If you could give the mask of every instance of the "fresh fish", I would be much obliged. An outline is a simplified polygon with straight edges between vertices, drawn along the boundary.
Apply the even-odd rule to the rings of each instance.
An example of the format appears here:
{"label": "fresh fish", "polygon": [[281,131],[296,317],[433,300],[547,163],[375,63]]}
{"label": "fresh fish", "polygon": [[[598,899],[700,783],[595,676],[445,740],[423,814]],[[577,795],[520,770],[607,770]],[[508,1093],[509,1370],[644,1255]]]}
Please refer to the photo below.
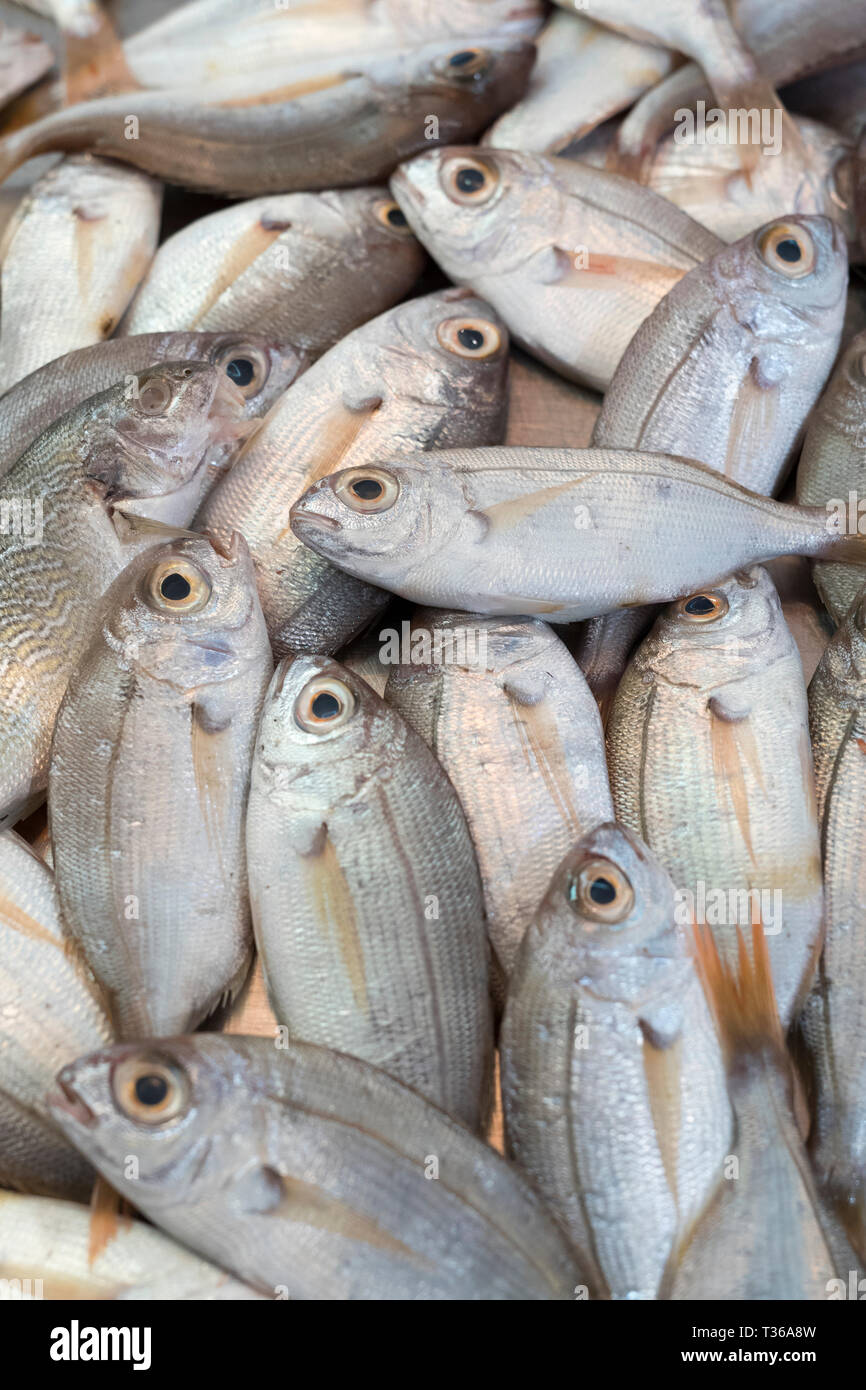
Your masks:
{"label": "fresh fish", "polygon": [[672,1300],[826,1300],[837,1272],[797,1122],[797,1085],[776,1010],[766,938],[759,923],[752,926],[752,960],[741,935],[737,966],[720,960],[713,937],[707,931],[700,936],[699,963],[727,1061],[734,1129],[733,1144],[714,1198],[672,1258],[660,1295]]}
{"label": "fresh fish", "polygon": [[[862,332],[847,345],[809,422],[797,472],[797,499],[801,504],[826,507],[827,519],[841,529],[859,529],[863,524],[863,499],[866,495],[866,332]],[[813,570],[816,587],[835,622],[839,625],[866,582],[866,563],[848,566],[821,562]]]}
{"label": "fresh fish", "polygon": [[250,964],[251,938],[244,854],[244,816],[255,730],[273,664],[249,555],[238,534],[230,550],[217,551],[205,537],[185,536],[142,555],[105,594],[100,628],[71,679],[54,727],[49,780],[49,811],[58,895],[64,920],[105,991],[119,1038],[154,1037],[193,1028],[242,984]]}
{"label": "fresh fish", "polygon": [[129,169],[87,155],[64,160],[39,178],[7,226],[0,246],[2,301],[0,324],[0,389],[4,391],[48,361],[111,336],[156,250],[161,208],[161,188],[151,179]]}
{"label": "fresh fish", "polygon": [[78,1203],[0,1192],[0,1301],[20,1297],[22,1289],[31,1291],[29,1296],[47,1300],[122,1300],[221,1301],[260,1300],[264,1296],[187,1250],[142,1221],[119,1221],[105,1243],[88,1210]]}
{"label": "fresh fish", "polygon": [[241,420],[245,400],[220,367],[202,363],[168,363],[141,373],[87,400],[58,419],[34,441],[3,478],[4,508],[0,537],[0,825],[9,825],[37,803],[45,786],[52,726],[68,679],[90,638],[100,595],[133,557],[166,537],[163,528],[132,514],[141,511],[172,527],[187,525],[209,480],[212,460],[222,461],[247,423]]}
{"label": "fresh fish", "polygon": [[343,667],[327,658],[301,655],[280,664],[269,689],[256,742],[246,832],[253,922],[274,1013],[291,1037],[359,1057],[396,1077],[477,1131],[484,1124],[492,1070],[492,1040],[482,891],[472,843],[456,793],[433,755],[397,713]]}
{"label": "fresh fish", "polygon": [[615,824],[604,824],[580,839],[556,870],[544,901],[530,919],[509,991],[501,1042],[507,1150],[534,1180],[578,1246],[593,1251],[614,1298],[655,1298],[671,1249],[698,1216],[722,1175],[731,1136],[731,1115],[721,1054],[685,934],[676,924],[673,883],[639,839]]}
{"label": "fresh fish", "polygon": [[601,407],[601,396],[564,378],[527,354],[514,350],[511,354],[509,369],[508,414],[504,443],[516,446],[559,447],[564,443],[571,448],[583,448],[589,446],[595,422]]}
{"label": "fresh fish", "polygon": [[54,54],[50,47],[38,36],[0,23],[0,109],[6,106],[24,91],[42,78],[54,65]]}
{"label": "fresh fish", "polygon": [[815,1095],[811,1149],[820,1187],[864,1261],[866,1257],[866,986],[864,939],[866,928],[866,859],[863,852],[862,824],[866,790],[866,601],[859,599],[826,650],[809,687],[809,710],[823,856],[826,906],[826,936],[815,986],[799,1022],[811,1055]]}
{"label": "fresh fish", "polygon": [[398,169],[391,188],[417,236],[450,278],[470,286],[498,311],[519,343],[565,376],[604,391],[626,347],[641,322],[684,273],[721,248],[719,240],[666,201],[626,179],[570,161],[486,148],[431,150]]}
{"label": "fresh fish", "polygon": [[674,60],[672,53],[657,46],[638,42],[606,29],[579,14],[556,10],[536,42],[538,56],[526,96],[496,121],[482,143],[502,148],[556,154],[625,108],[670,73]]}
{"label": "fresh fish", "polygon": [[[268,1295],[308,1300],[567,1300],[591,1290],[585,1266],[520,1170],[415,1092],[364,1062],[310,1045],[203,1034],[143,1047],[126,1046],[94,1054],[61,1071],[52,1109],[64,1130],[124,1195],[174,1237]],[[132,1182],[124,1172],[124,1154],[139,1156],[138,1177]]]}
{"label": "fresh fish", "polygon": [[791,217],[772,223],[719,252],[683,277],[639,328],[624,355],[605,398],[593,435],[593,446],[637,449],[673,454],[702,462],[752,491],[769,495],[776,491],[789,466],[807,418],[833,366],[842,331],[848,279],[847,253],[840,233],[827,218]]}
{"label": "fresh fish", "polygon": [[52,872],[13,831],[0,832],[0,1186],[86,1200],[96,1175],[58,1130],[45,1104],[45,1095],[59,1066],[85,1050],[97,1049],[113,1040],[110,1024],[93,982],[61,927]]}
{"label": "fresh fish", "polygon": [[574,648],[574,655],[599,706],[603,724],[606,726],[615,693],[633,651],[661,610],[659,606],[648,605],[642,607],[624,608],[590,620],[584,625]]}
{"label": "fresh fish", "polygon": [[759,920],[766,931],[780,1015],[786,1025],[797,1012],[810,985],[821,942],[823,907],[820,849],[809,738],[806,692],[799,654],[782,615],[779,599],[765,571],[755,567],[669,607],[635,654],[618,689],[607,730],[608,762],[617,818],[645,841],[670,875],[676,887],[683,920],[709,924],[726,960],[737,954],[736,929]]}
{"label": "fresh fish", "polygon": [[162,363],[189,361],[209,362],[222,369],[244,398],[244,416],[250,419],[262,416],[305,368],[309,359],[294,343],[255,334],[179,332],[155,332],[110,340],[79,349],[43,366],[11,387],[0,400],[0,475],[5,474],[35,439],[64,414],[125,379]]}
{"label": "fresh fish", "polygon": [[453,288],[397,306],[342,340],[275,405],[230,472],[205,503],[195,525],[226,540],[235,528],[245,535],[253,554],[261,599],[274,649],[279,657],[295,649],[331,654],[366,626],[388,601],[381,590],[343,575],[298,542],[289,525],[289,508],[302,492],[337,464],[364,466],[384,457],[434,448],[498,443],[504,436],[508,363],[507,332],[487,305],[462,290]]}
{"label": "fresh fish", "polygon": [[828,527],[825,509],[792,506],[756,496],[704,466],[667,455],[624,450],[493,448],[445,451],[341,471],[319,480],[291,509],[291,526],[299,539],[345,571],[420,604],[483,613],[525,614],[564,623],[689,594],[702,584],[717,582],[737,568],[788,553],[863,562],[866,546],[863,536],[840,536]]}
{"label": "fresh fish", "polygon": [[492,38],[472,47],[439,42],[406,53],[369,57],[362,71],[335,62],[293,82],[279,67],[265,69],[252,78],[225,80],[204,88],[188,86],[136,94],[131,115],[129,94],[96,99],[47,116],[0,140],[0,179],[33,155],[51,150],[88,150],[123,161],[167,181],[203,191],[240,197],[349,186],[383,181],[402,160],[433,143],[446,144],[475,137],[523,93],[534,57],[534,46],[524,41]]}
{"label": "fresh fish", "polygon": [[162,244],[123,323],[122,333],[140,334],[161,330],[250,330],[290,342],[310,357],[318,356],[359,325],[406,296],[422,267],[425,257],[398,207],[385,188],[274,196],[236,204],[191,223]]}
{"label": "fresh fish", "polygon": [[421,610],[415,616],[386,688],[386,697],[433,750],[451,780],[467,816],[480,866],[491,943],[502,978],[511,975],[523,934],[566,850],[592,827],[612,817],[602,729],[595,701],[567,648],[546,624],[535,619],[505,620]]}

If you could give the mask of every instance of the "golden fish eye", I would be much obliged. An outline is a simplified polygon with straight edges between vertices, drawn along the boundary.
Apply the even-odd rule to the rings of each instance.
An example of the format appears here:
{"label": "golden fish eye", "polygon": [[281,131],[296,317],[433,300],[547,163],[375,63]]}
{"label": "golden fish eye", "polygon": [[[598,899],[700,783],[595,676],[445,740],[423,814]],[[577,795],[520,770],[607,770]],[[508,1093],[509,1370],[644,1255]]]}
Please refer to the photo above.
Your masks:
{"label": "golden fish eye", "polygon": [[211,586],[206,576],[196,567],[184,560],[176,558],[162,561],[149,572],[145,587],[145,596],[149,607],[161,612],[190,613],[198,612],[205,607],[211,596]]}
{"label": "golden fish eye", "polygon": [[437,336],[440,343],[446,350],[462,357],[480,360],[490,358],[499,352],[503,344],[502,334],[494,324],[483,319],[453,318],[441,322],[437,329]]}
{"label": "golden fish eye", "polygon": [[437,65],[439,71],[450,77],[460,80],[474,80],[483,74],[489,66],[489,55],[484,49],[467,47],[456,51],[449,55]]}
{"label": "golden fish eye", "polygon": [[634,904],[634,893],[630,882],[621,870],[611,861],[597,857],[584,864],[577,875],[570,879],[567,888],[567,898],[573,909],[581,915],[603,923],[615,924],[623,921],[632,911]]}
{"label": "golden fish eye", "polygon": [[302,729],[311,733],[320,734],[343,726],[351,719],[355,708],[355,699],[353,693],[343,681],[333,677],[321,676],[310,681],[301,692],[295,704],[295,721]]}
{"label": "golden fish eye", "polygon": [[815,265],[815,246],[810,234],[801,226],[780,222],[772,225],[763,232],[759,241],[759,250],[766,264],[772,269],[791,279],[801,278],[811,273]]}
{"label": "golden fish eye", "polygon": [[488,201],[498,187],[498,174],[493,166],[479,160],[466,157],[456,157],[446,162],[442,169],[441,180],[445,191],[452,200],[465,205],[480,205]]}
{"label": "golden fish eye", "polygon": [[176,1118],[186,1109],[190,1096],[189,1081],[184,1071],[171,1061],[157,1055],[124,1058],[114,1067],[111,1078],[111,1087],[116,1104],[127,1117],[141,1124],[158,1125]]}
{"label": "golden fish eye", "polygon": [[399,483],[395,477],[383,470],[370,467],[345,470],[340,476],[334,490],[337,497],[353,510],[360,513],[375,513],[390,509],[396,501],[399,494]]}
{"label": "golden fish eye", "polygon": [[242,342],[225,347],[217,357],[215,365],[224,370],[228,378],[239,390],[246,399],[253,397],[261,390],[267,380],[270,370],[270,362],[265,353],[251,344]]}
{"label": "golden fish eye", "polygon": [[139,386],[137,401],[141,410],[148,416],[157,416],[165,413],[171,403],[173,395],[170,385],[164,378],[152,377]]}
{"label": "golden fish eye", "polygon": [[374,207],[374,214],[377,220],[390,231],[396,232],[400,235],[409,237],[414,236],[404,213],[397,202],[393,200],[382,200]]}
{"label": "golden fish eye", "polygon": [[678,615],[690,623],[708,623],[716,621],[727,613],[729,607],[728,602],[723,594],[711,591],[691,595],[681,600],[677,606]]}

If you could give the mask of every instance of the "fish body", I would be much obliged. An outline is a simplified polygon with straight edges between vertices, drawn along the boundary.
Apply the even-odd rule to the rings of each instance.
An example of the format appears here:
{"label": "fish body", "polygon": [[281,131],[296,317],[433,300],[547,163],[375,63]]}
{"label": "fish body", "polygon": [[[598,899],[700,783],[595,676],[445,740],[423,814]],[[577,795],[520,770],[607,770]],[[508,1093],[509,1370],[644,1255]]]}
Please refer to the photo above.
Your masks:
{"label": "fish body", "polygon": [[106,594],[99,629],[73,675],[56,720],[49,778],[50,819],[56,878],[62,914],[106,993],[119,1037],[153,1037],[193,1027],[241,986],[250,964],[251,936],[243,843],[243,825],[253,741],[272,662],[248,553],[239,535],[231,551],[219,552],[203,537],[187,535],[142,555]]}
{"label": "fish body", "polygon": [[275,1014],[292,1037],[362,1058],[401,1080],[477,1131],[484,1124],[493,1062],[483,901],[472,841],[455,791],[429,749],[392,709],[346,669],[324,657],[298,656],[280,665],[269,690],[256,743],[247,824],[247,853],[255,934]]}
{"label": "fish body", "polygon": [[763,569],[755,567],[669,607],[636,652],[618,688],[607,730],[611,785],[618,818],[645,841],[671,875],[684,919],[708,923],[725,960],[737,951],[737,928],[763,921],[780,1015],[788,1025],[809,989],[821,942],[823,914],[821,863],[804,679],[799,654],[783,617],[776,591]]}
{"label": "fish body", "polygon": [[197,517],[196,526],[227,540],[235,527],[246,536],[255,562],[259,592],[276,654],[292,651],[335,652],[382,610],[388,598],[380,590],[337,571],[297,540],[288,522],[292,502],[336,463],[361,466],[391,455],[433,449],[498,443],[504,436],[508,365],[507,332],[488,306],[460,289],[450,289],[399,305],[360,328],[336,345],[277,403],[225,479],[213,491]]}
{"label": "fish body", "polygon": [[[410,1089],[362,1061],[305,1044],[203,1034],[160,1044],[158,1052],[133,1047],[84,1059],[62,1072],[52,1107],[65,1131],[145,1214],[178,1240],[268,1294],[305,1300],[566,1300],[588,1289],[586,1268],[519,1169]],[[177,1118],[161,1133],[135,1095],[136,1082],[151,1075],[157,1084],[148,1088]],[[122,1154],[132,1150],[140,1156],[138,1181],[123,1177]],[[113,1061],[123,1067],[111,1087],[108,1076]]]}

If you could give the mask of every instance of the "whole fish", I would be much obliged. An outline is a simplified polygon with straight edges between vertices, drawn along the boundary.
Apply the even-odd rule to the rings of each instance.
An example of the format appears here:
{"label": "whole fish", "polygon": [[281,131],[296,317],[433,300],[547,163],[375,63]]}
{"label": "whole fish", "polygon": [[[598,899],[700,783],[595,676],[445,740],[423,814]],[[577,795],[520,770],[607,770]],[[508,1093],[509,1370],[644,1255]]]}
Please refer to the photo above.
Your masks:
{"label": "whole fish", "polygon": [[227,79],[204,88],[184,86],[136,94],[132,115],[128,93],[89,101],[46,116],[0,140],[0,179],[33,155],[51,150],[88,150],[118,159],[165,180],[203,191],[241,197],[382,182],[400,161],[433,143],[445,144],[475,137],[523,93],[534,57],[534,47],[525,41],[493,38],[471,47],[440,42],[402,53],[369,57],[361,72],[337,62],[292,82],[279,67],[265,69],[252,78]]}
{"label": "whole fish", "polygon": [[246,886],[243,826],[253,742],[272,662],[249,554],[238,534],[231,548],[221,553],[205,537],[185,536],[142,555],[107,591],[97,632],[71,679],[56,720],[49,773],[49,810],[57,888],[63,918],[105,991],[118,1037],[151,1037],[191,1029],[240,987],[248,971],[252,941]]}
{"label": "whole fish", "polygon": [[390,307],[410,290],[423,265],[424,255],[398,207],[385,188],[292,194],[249,200],[189,223],[162,244],[122,325],[122,333],[140,334],[161,330],[250,330],[290,342],[310,357],[318,356],[361,323]]}
{"label": "whole fish", "polygon": [[157,244],[162,198],[161,188],[153,180],[127,168],[85,155],[67,159],[46,172],[35,184],[6,227],[0,248],[2,307],[0,319],[0,392],[53,359],[111,336],[149,264]]}
{"label": "whole fish", "polygon": [[741,934],[738,965],[720,961],[714,939],[707,931],[699,939],[699,964],[726,1058],[734,1126],[733,1143],[713,1199],[673,1255],[659,1296],[675,1300],[826,1300],[837,1272],[828,1227],[823,1217],[797,1123],[798,1110],[797,1083],[776,1010],[767,941],[759,923],[753,926],[751,960]]}
{"label": "whole fish", "polygon": [[462,290],[453,288],[397,306],[343,339],[279,400],[225,479],[208,498],[195,525],[226,540],[235,528],[245,535],[253,555],[261,600],[276,654],[297,650],[333,653],[366,625],[388,602],[381,590],[342,574],[298,542],[289,525],[289,510],[298,496],[337,463],[362,466],[388,456],[428,449],[498,443],[504,436],[508,363],[507,332],[488,306]]}
{"label": "whole fish", "polygon": [[788,1025],[808,991],[821,942],[823,907],[820,849],[808,728],[808,710],[801,661],[770,578],[758,566],[668,607],[635,654],[619,686],[607,730],[608,762],[617,818],[644,840],[674,880],[683,921],[709,924],[726,959],[737,953],[737,929],[759,920],[765,929],[781,1019]]}
{"label": "whole fish", "polygon": [[253,763],[246,834],[253,922],[272,1007],[291,1037],[357,1056],[390,1073],[477,1131],[483,1125],[493,1065],[483,899],[472,842],[455,790],[427,747],[392,709],[347,670],[326,657],[300,656],[285,660],[278,668],[266,697]]}
{"label": "whole fish", "polygon": [[[306,1300],[567,1300],[588,1288],[588,1271],[519,1169],[409,1088],[362,1061],[307,1044],[202,1034],[149,1045],[120,1047],[83,1058],[60,1073],[51,1108],[63,1130],[125,1196],[169,1234],[267,1294]],[[124,1154],[139,1157],[138,1178],[132,1182],[124,1171]]]}
{"label": "whole fish", "polygon": [[828,526],[825,509],[792,506],[756,496],[702,465],[666,455],[624,450],[500,448],[445,451],[341,471],[321,479],[291,508],[291,526],[299,539],[348,573],[421,604],[484,613],[525,614],[565,623],[688,594],[702,583],[716,583],[737,568],[787,553],[863,562],[866,538],[838,535]]}
{"label": "whole fish", "polygon": [[[863,524],[862,498],[866,495],[866,332],[862,332],[847,345],[836,366],[828,384],[809,421],[797,472],[797,499],[801,504],[826,506],[828,518],[842,530],[858,530]],[[866,582],[866,564],[848,566],[830,563],[818,563],[813,570],[816,587],[836,624],[840,624]]]}
{"label": "whole fish", "polygon": [[51,1300],[124,1300],[221,1301],[260,1300],[263,1296],[214,1265],[209,1264],[141,1220],[119,1222],[104,1247],[97,1237],[98,1250],[94,1251],[92,1221],[88,1209],[78,1203],[0,1192],[0,1301],[21,1296],[21,1290],[31,1290],[31,1296]]}
{"label": "whole fish", "polygon": [[593,1251],[614,1298],[654,1298],[676,1240],[699,1215],[721,1176],[731,1137],[731,1117],[721,1053],[684,932],[676,925],[673,883],[639,839],[615,824],[604,824],[580,839],[556,870],[544,901],[531,917],[511,982],[501,1040],[507,1151],[535,1181],[577,1245]]}
{"label": "whole fish", "polygon": [[113,1041],[110,1025],[95,986],[61,927],[53,876],[50,870],[13,831],[0,832],[0,1091],[0,1186],[87,1200],[96,1174],[57,1129],[44,1099],[57,1068],[84,1050],[95,1049]]}
{"label": "whole fish", "polygon": [[567,648],[547,625],[535,619],[504,620],[422,610],[416,614],[386,688],[386,698],[430,746],[449,776],[464,809],[478,857],[491,942],[502,978],[510,977],[523,934],[566,850],[593,826],[612,817],[602,729],[595,701]]}
{"label": "whole fish", "polygon": [[683,277],[642,324],[626,350],[605,398],[593,435],[593,446],[639,449],[696,459],[756,493],[773,494],[785,475],[805,423],[833,365],[841,335],[846,305],[848,262],[843,238],[830,220],[814,217],[790,217],[772,223],[719,252]]}
{"label": "whole fish", "polygon": [[105,341],[64,355],[16,383],[0,400],[0,475],[5,474],[35,439],[65,413],[117,383],[160,363],[189,361],[208,362],[221,369],[244,398],[244,418],[260,418],[306,367],[308,356],[293,343],[256,334],[179,332],[153,332]]}
{"label": "whole fish", "polygon": [[164,539],[163,528],[132,514],[142,512],[169,526],[187,525],[209,480],[213,460],[222,461],[247,423],[241,419],[245,399],[219,366],[194,362],[161,364],[82,402],[39,435],[3,478],[4,513],[0,533],[0,825],[9,825],[40,800],[46,781],[51,731],[68,679],[90,638],[100,595],[135,555]]}
{"label": "whole fish", "polygon": [[567,377],[604,391],[627,345],[642,321],[682,275],[720,248],[719,240],[666,201],[626,179],[570,161],[487,148],[429,150],[396,171],[391,188],[415,233],[450,278],[470,286],[498,310],[517,342]]}
{"label": "whole fish", "polygon": [[46,74],[54,65],[54,55],[50,47],[37,35],[17,29],[6,24],[0,24],[0,110]]}
{"label": "whole fish", "polygon": [[863,1119],[866,1090],[866,982],[864,960],[866,862],[862,846],[862,823],[866,792],[864,772],[866,741],[866,604],[862,598],[853,607],[826,650],[809,686],[809,710],[823,856],[826,908],[825,942],[814,990],[807,1001],[799,1024],[810,1051],[815,1085],[814,1123],[810,1146],[821,1189],[861,1256],[866,1261],[866,1124]]}

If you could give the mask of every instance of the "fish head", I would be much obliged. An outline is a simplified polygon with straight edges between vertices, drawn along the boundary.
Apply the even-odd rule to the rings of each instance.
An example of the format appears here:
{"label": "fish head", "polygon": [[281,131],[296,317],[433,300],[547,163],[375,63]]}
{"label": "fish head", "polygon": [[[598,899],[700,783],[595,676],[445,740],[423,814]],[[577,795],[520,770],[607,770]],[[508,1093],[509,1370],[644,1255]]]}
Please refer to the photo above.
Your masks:
{"label": "fish head", "polygon": [[391,180],[391,189],[416,234],[452,279],[471,282],[478,275],[494,275],[513,270],[556,239],[559,207],[562,198],[551,162],[540,156],[499,149],[455,146],[428,150],[398,167]]}
{"label": "fish head", "polygon": [[713,272],[720,295],[731,303],[740,321],[757,334],[771,337],[793,324],[799,334],[804,321],[812,331],[839,335],[844,314],[848,281],[848,255],[844,235],[836,223],[823,215],[791,215],[770,222],[719,253],[713,260]]}
{"label": "fish head", "polygon": [[406,55],[403,79],[409,98],[423,96],[431,100],[430,111],[436,114],[439,101],[437,121],[453,132],[480,130],[502,111],[507,109],[523,95],[536,57],[535,44],[519,37],[486,36],[479,41],[455,39],[428,43]]}
{"label": "fish head", "polygon": [[205,359],[224,373],[230,383],[239,391],[245,402],[244,415],[248,418],[260,418],[306,368],[308,360],[304,353],[290,343],[277,343],[263,336],[228,332],[214,335]]}
{"label": "fish head", "polygon": [[192,691],[233,679],[268,652],[265,624],[257,594],[254,569],[247,545],[241,534],[235,532],[226,548],[207,537],[188,533],[142,553],[115,582],[104,599],[103,636],[134,670]]}
{"label": "fish head", "polygon": [[747,570],[739,571],[717,584],[681,598],[664,609],[643,649],[639,649],[638,660],[643,661],[666,680],[699,688],[717,685],[719,669],[723,669],[729,685],[775,659],[791,645],[775,586],[764,568],[756,565]]}

